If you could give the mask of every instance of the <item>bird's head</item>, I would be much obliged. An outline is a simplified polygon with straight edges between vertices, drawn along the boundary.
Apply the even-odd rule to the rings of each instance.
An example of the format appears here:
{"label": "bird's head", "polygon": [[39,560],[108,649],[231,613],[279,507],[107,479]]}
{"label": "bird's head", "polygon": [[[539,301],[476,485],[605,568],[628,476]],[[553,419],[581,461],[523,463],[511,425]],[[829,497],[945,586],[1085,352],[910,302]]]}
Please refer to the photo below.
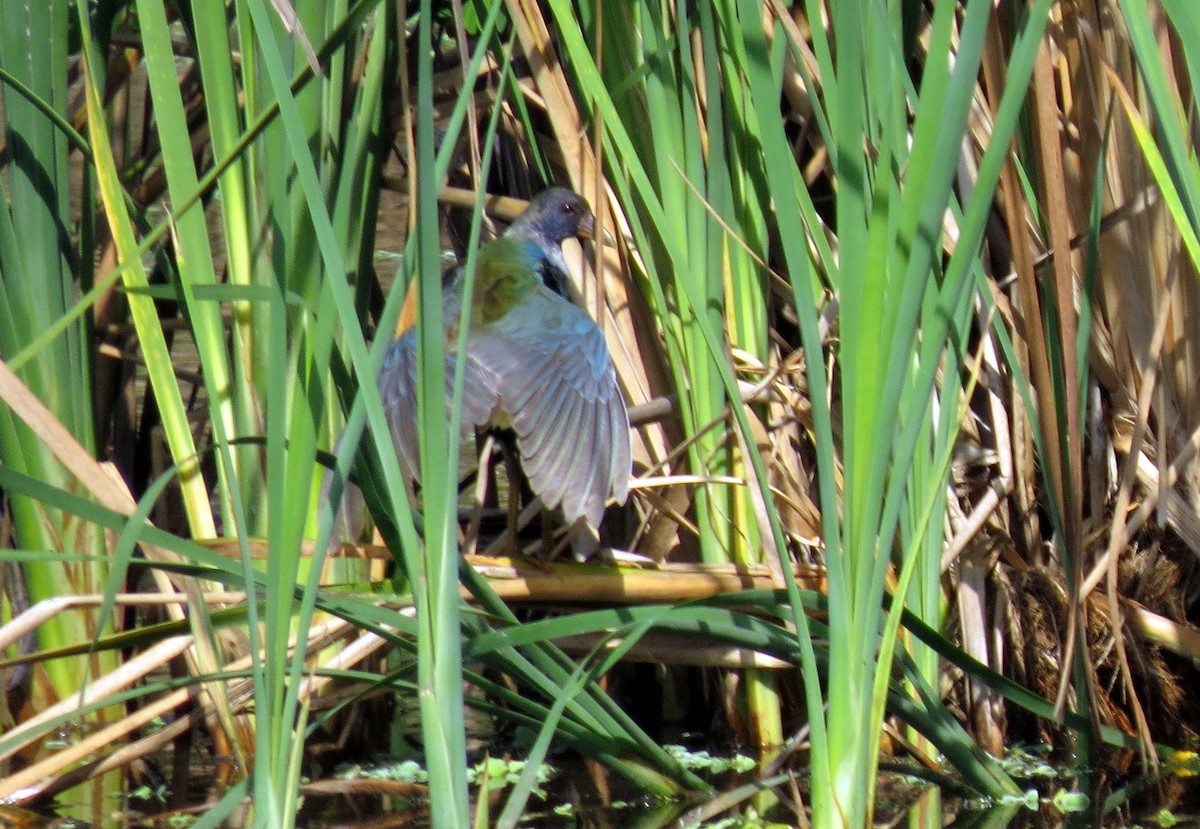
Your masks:
{"label": "bird's head", "polygon": [[505,234],[511,236],[519,236],[532,239],[549,249],[555,250],[567,239],[572,237],[593,238],[595,227],[595,219],[586,201],[576,193],[566,188],[557,187],[544,190],[532,200],[529,206],[513,223]]}

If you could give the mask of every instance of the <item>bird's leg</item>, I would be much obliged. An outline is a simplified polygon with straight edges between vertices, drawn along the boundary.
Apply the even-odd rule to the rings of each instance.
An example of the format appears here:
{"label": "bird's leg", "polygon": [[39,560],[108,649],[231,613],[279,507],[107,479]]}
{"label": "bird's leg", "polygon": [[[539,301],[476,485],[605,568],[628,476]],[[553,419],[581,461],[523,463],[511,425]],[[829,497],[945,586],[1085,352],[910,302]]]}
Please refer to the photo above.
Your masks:
{"label": "bird's leg", "polygon": [[570,525],[566,525],[556,542],[552,529],[547,529],[557,523],[561,525],[563,516],[560,510],[550,512],[543,510],[542,515],[544,529],[543,538],[543,550],[549,551],[545,558],[549,561],[556,560],[565,550],[570,549],[572,558],[578,562],[585,562],[598,552],[600,545],[600,539],[597,531],[590,526],[582,516]]}
{"label": "bird's leg", "polygon": [[540,512],[539,518],[541,531],[541,544],[539,551],[541,557],[549,561],[554,559],[558,555],[559,551],[555,545],[553,528],[554,524],[552,513],[544,508]]}
{"label": "bird's leg", "polygon": [[507,483],[507,508],[506,535],[507,541],[505,548],[506,554],[514,556],[520,554],[519,535],[521,504],[521,495],[524,483],[524,477],[519,467],[515,443],[511,431],[500,434],[500,442]]}
{"label": "bird's leg", "polygon": [[477,459],[478,464],[472,503],[472,509],[465,535],[463,549],[464,555],[473,555],[478,547],[479,531],[486,500],[492,497],[495,489],[491,466],[491,458],[495,442],[494,435],[488,434],[482,438],[482,444]]}
{"label": "bird's leg", "polygon": [[495,431],[489,430],[476,433],[477,467],[477,476],[486,476],[486,498],[480,502],[483,507],[498,507],[498,500],[499,486],[493,459],[498,436]]}

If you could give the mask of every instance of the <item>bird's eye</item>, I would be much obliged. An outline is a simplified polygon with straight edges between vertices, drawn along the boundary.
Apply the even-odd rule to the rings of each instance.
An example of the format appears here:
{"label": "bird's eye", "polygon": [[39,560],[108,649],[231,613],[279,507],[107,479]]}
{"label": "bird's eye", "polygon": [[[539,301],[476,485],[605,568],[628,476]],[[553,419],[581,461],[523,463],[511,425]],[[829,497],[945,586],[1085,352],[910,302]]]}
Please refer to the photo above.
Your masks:
{"label": "bird's eye", "polygon": [[571,215],[577,212],[577,207],[572,203],[566,202],[561,205],[560,210],[563,215]]}

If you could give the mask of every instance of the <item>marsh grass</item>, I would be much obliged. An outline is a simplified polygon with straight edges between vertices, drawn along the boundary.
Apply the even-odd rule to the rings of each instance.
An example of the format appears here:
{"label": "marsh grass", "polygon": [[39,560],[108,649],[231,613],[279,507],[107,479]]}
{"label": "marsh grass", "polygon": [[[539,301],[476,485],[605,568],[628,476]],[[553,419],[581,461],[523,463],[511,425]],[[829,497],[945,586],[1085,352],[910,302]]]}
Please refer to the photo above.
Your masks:
{"label": "marsh grass", "polygon": [[[464,704],[531,728],[530,759],[567,745],[656,795],[705,789],[606,694],[601,680],[626,658],[670,659],[658,636],[696,642],[684,661],[746,664],[728,704],[732,737],[775,746],[799,731],[813,786],[803,807],[782,787],[757,808],[809,808],[814,826],[868,824],[885,730],[891,743],[988,797],[1016,794],[1018,785],[993,757],[1013,741],[1048,740],[1094,769],[1132,749],[1152,768],[1163,742],[1183,744],[1191,669],[1158,649],[1191,656],[1196,527],[1193,283],[1200,246],[1200,180],[1191,140],[1199,35],[1182,0],[1063,3],[702,2],[692,5],[532,2],[285,4],[30,3],[30,30],[0,19],[5,133],[0,224],[1,338],[0,482],[10,501],[12,552],[37,611],[0,630],[3,648],[37,627],[31,718],[0,736],[1,758],[82,717],[96,733],[0,782],[0,795],[46,798],[90,760],[92,774],[124,766],[202,722],[211,746],[247,770],[216,795],[199,825],[221,825],[251,796],[255,826],[291,825],[307,737],[345,706],[319,703],[345,689],[416,696],[434,825],[513,824],[534,783],[521,777],[506,806],[472,809],[467,794]],[[610,511],[606,540],[665,564],[640,569],[462,560],[463,541],[545,552],[549,529],[504,540],[491,510],[460,487],[458,448],[443,429],[440,277],[444,240],[458,237],[467,273],[488,230],[484,193],[529,195],[552,181],[575,186],[596,209],[614,241],[572,255],[580,301],[601,321],[633,413],[637,480],[629,508]],[[421,509],[409,505],[374,379],[410,281],[416,280],[424,394]],[[332,512],[317,496],[327,467],[361,484],[382,546],[331,544]],[[396,274],[377,273],[375,236],[383,181],[397,188],[409,225]],[[119,630],[124,607],[161,604],[163,621]],[[126,590],[127,575],[149,565],[158,594]],[[140,732],[150,711],[178,714],[157,733]],[[181,656],[186,670],[164,681],[153,670]],[[484,459],[480,487],[499,476]],[[552,604],[549,617],[513,611]],[[8,592],[6,619],[24,609]],[[96,462],[113,456],[125,479]]]}

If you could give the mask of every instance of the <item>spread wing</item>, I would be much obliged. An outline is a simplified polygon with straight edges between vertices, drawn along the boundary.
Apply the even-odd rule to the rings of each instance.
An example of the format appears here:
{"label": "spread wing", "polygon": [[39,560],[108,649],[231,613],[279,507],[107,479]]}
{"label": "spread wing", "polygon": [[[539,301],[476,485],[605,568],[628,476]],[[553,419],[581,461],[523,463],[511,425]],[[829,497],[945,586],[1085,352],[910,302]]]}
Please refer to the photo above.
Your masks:
{"label": "spread wing", "polygon": [[523,299],[517,309],[470,335],[469,362],[479,377],[493,381],[498,394],[498,408],[506,414],[516,434],[523,467],[532,488],[550,509],[561,505],[568,522],[584,516],[593,528],[598,527],[609,494],[623,504],[627,494],[631,462],[627,413],[602,332],[584,311],[541,287]]}
{"label": "spread wing", "polygon": [[[390,345],[377,382],[403,473],[411,482],[419,479],[419,443],[417,385],[417,342],[415,329],[411,329]],[[468,359],[464,377],[463,407],[460,442],[470,436],[476,427],[487,423],[498,402],[496,379],[487,376],[486,369]],[[347,481],[334,521],[334,528],[330,538],[331,547],[345,540],[356,540],[362,533],[366,511],[364,495],[356,484]],[[455,355],[451,353],[446,356],[446,387],[447,407],[452,398]],[[332,474],[327,472],[322,480],[321,499],[327,501],[333,480]]]}
{"label": "spread wing", "polygon": [[[419,425],[417,379],[417,335],[415,329],[411,329],[390,345],[378,379],[378,386],[403,472],[412,480],[419,479]],[[469,350],[464,370],[464,382],[460,442],[468,438],[476,428],[487,423],[498,403],[497,382],[482,365],[471,359]],[[448,408],[453,394],[453,376],[456,356],[450,351],[445,358],[445,389]]]}

